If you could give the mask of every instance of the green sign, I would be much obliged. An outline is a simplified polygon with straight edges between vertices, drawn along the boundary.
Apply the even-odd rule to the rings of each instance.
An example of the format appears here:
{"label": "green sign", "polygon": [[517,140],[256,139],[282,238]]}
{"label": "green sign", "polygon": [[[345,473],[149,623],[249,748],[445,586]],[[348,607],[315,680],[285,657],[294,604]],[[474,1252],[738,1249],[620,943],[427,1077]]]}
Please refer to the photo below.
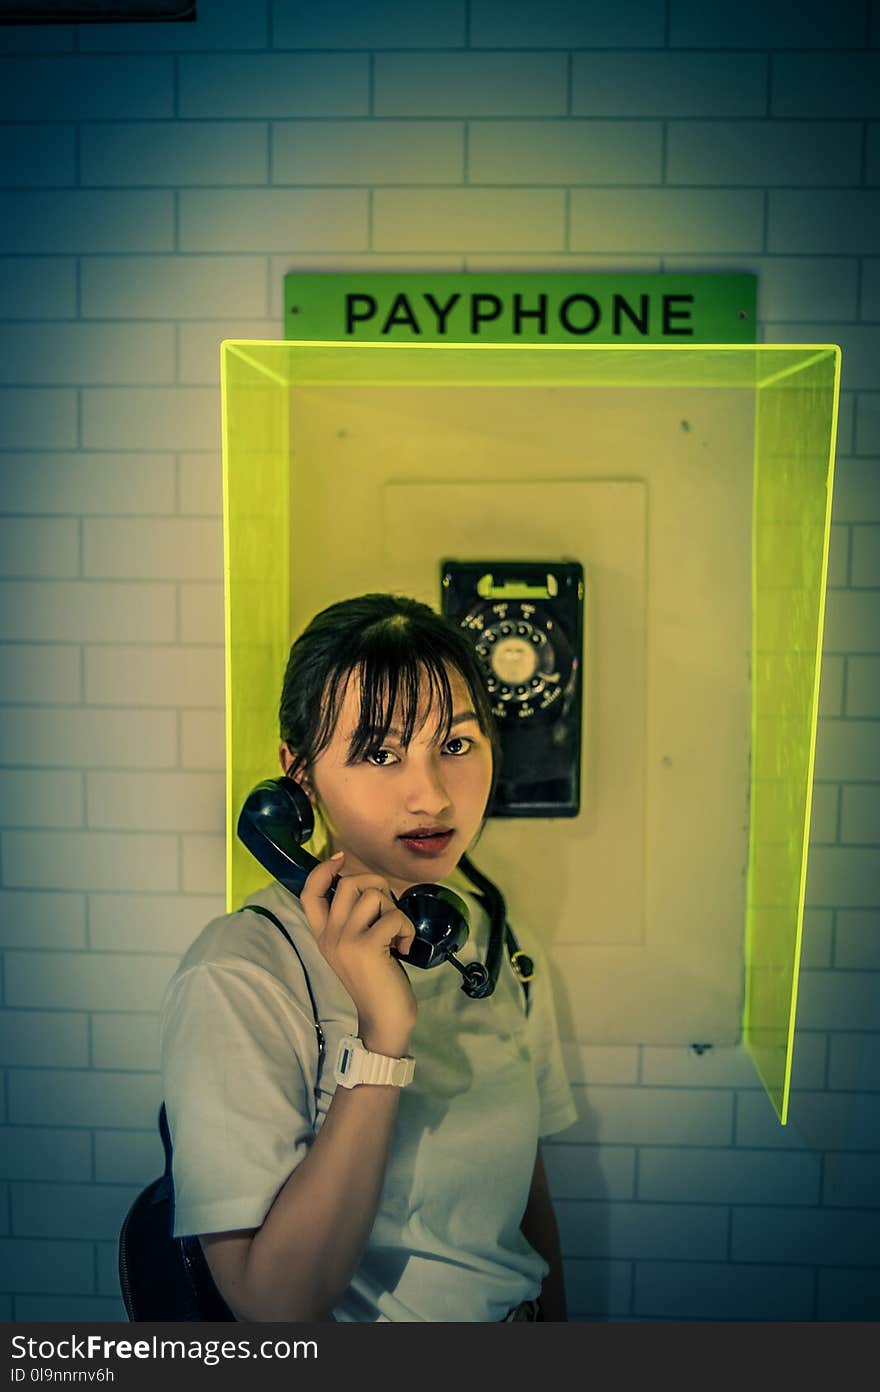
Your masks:
{"label": "green sign", "polygon": [[561,274],[473,273],[464,274],[378,273],[286,274],[284,281],[284,337],[289,340],[326,341],[590,344],[689,343],[735,344],[756,342],[756,276],[747,274]]}

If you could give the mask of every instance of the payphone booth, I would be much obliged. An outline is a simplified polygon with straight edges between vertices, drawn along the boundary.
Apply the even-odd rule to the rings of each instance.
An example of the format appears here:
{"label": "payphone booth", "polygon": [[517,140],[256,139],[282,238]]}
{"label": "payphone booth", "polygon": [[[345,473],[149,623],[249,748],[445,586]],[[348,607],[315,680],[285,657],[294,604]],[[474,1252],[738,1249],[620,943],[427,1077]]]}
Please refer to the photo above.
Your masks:
{"label": "payphone booth", "polygon": [[[568,713],[566,756],[542,795],[518,802],[515,776],[500,812],[490,817],[472,857],[506,892],[511,916],[539,931],[555,973],[562,1034],[589,1044],[746,1045],[781,1122],[787,1117],[804,907],[841,353],[830,345],[505,345],[226,341],[222,346],[227,712],[228,908],[233,909],[267,877],[234,835],[239,808],[252,785],[277,773],[278,701],[289,645],[317,612],[340,599],[382,589],[418,598],[467,628],[482,647],[494,699],[537,706],[559,677],[537,658],[537,619],[555,624],[577,708]],[[563,576],[569,608],[556,607]],[[506,644],[489,655],[486,634]],[[449,576],[459,602],[449,608]]]}

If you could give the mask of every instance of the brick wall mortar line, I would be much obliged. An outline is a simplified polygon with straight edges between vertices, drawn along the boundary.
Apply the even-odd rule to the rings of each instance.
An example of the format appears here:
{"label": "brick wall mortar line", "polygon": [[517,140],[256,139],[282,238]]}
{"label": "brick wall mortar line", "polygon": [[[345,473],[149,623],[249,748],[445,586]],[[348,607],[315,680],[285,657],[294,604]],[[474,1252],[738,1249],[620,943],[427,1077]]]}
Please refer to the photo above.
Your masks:
{"label": "brick wall mortar line", "polygon": [[739,1101],[739,1090],[734,1088],[732,1097],[731,1116],[731,1148],[738,1149],[737,1140]]}
{"label": "brick wall mortar line", "polygon": [[765,188],[763,194],[762,225],[761,248],[761,254],[766,256],[769,243],[769,203],[770,195],[769,191]]}

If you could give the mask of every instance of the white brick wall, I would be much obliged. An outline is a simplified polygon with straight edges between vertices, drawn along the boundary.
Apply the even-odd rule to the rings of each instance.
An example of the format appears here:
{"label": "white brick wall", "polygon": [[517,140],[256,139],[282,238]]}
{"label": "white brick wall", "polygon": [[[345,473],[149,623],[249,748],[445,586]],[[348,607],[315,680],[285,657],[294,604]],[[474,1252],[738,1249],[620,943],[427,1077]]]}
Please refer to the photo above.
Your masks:
{"label": "white brick wall", "polygon": [[92,1140],[89,1131],[35,1126],[8,1126],[3,1128],[2,1174],[6,1180],[25,1180],[85,1182],[90,1179],[92,1166]]}
{"label": "white brick wall", "polygon": [[223,910],[223,654],[217,346],[224,336],[281,336],[281,279],[286,270],[725,270],[757,273],[762,341],[839,341],[844,361],[812,842],[790,1124],[780,1129],[744,1051],[565,1045],[581,1119],[546,1149],[560,1219],[571,1312],[578,1319],[875,1320],[880,1317],[880,887],[877,877],[880,767],[880,11],[866,0],[747,0],[711,7],[699,0],[488,0],[268,1],[200,0],[197,23],[0,28],[0,757],[0,1065],[6,1072],[0,1103],[0,1317],[18,1321],[123,1319],[116,1274],[117,1230],[131,1197],[160,1170],[157,1013],[164,984],[199,927]]}
{"label": "white brick wall", "polygon": [[276,0],[272,7],[274,40],[277,47],[283,49],[371,49],[385,46],[411,48],[457,47],[464,43],[466,35],[466,0],[426,0],[418,6],[402,6],[394,0],[374,0],[368,11],[354,0],[330,0],[318,8],[302,0]]}
{"label": "white brick wall", "polygon": [[0,666],[0,700],[4,703],[24,703],[31,705],[74,703],[81,699],[81,649],[64,644],[42,645],[8,643],[4,645],[3,662]]}
{"label": "white brick wall", "polygon": [[807,1320],[811,1318],[814,1300],[812,1273],[806,1269],[781,1266],[702,1262],[693,1261],[686,1263],[644,1261],[637,1264],[632,1310],[637,1318],[650,1319],[662,1318],[724,1320],[734,1308],[742,1320]]}
{"label": "white brick wall", "polygon": [[248,185],[266,183],[268,143],[266,125],[225,122],[177,122],[163,126],[134,122],[126,126],[98,123],[82,128],[80,180],[82,186],[170,186],[214,184]]}
{"label": "white brick wall", "polygon": [[79,190],[67,192],[8,192],[0,196],[0,251],[6,254],[18,252],[159,252],[173,250],[173,199],[170,191],[130,192]]}
{"label": "white brick wall", "polygon": [[578,116],[635,116],[655,119],[665,117],[760,117],[765,116],[768,60],[765,54],[686,53],[662,51],[647,53],[576,52],[573,56],[571,114]]}

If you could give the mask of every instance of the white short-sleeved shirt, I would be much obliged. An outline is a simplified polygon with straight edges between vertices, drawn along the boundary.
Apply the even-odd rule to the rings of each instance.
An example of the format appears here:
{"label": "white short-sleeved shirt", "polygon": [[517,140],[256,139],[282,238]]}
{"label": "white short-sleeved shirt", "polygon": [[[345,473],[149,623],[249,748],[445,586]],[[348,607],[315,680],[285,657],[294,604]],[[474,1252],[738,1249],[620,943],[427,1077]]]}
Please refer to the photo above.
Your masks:
{"label": "white short-sleeved shirt", "polygon": [[[333,1317],[340,1321],[497,1321],[522,1300],[536,1297],[548,1268],[518,1227],[528,1198],[538,1139],[570,1126],[577,1116],[562,1060],[548,969],[539,942],[516,927],[518,942],[537,964],[528,1010],[505,950],[496,991],[486,1000],[472,1000],[461,991],[459,974],[447,963],[427,971],[405,966],[419,1005],[411,1051],[416,1060],[414,1081],[403,1089],[380,1201],[366,1251]],[[327,1046],[315,1095],[318,1049],[309,995],[297,956],[272,921],[246,910],[211,921],[186,953],[166,992],[160,1017],[165,1102],[174,1146],[175,1236],[260,1227],[275,1198],[319,1131],[335,1092],[334,1065],[339,1038],[357,1031],[357,1014],[350,996],[321,954],[298,899],[275,882],[247,900],[271,910],[290,933],[309,976]],[[460,960],[485,960],[490,921],[479,900],[455,877],[447,882],[468,903],[471,931]]]}

